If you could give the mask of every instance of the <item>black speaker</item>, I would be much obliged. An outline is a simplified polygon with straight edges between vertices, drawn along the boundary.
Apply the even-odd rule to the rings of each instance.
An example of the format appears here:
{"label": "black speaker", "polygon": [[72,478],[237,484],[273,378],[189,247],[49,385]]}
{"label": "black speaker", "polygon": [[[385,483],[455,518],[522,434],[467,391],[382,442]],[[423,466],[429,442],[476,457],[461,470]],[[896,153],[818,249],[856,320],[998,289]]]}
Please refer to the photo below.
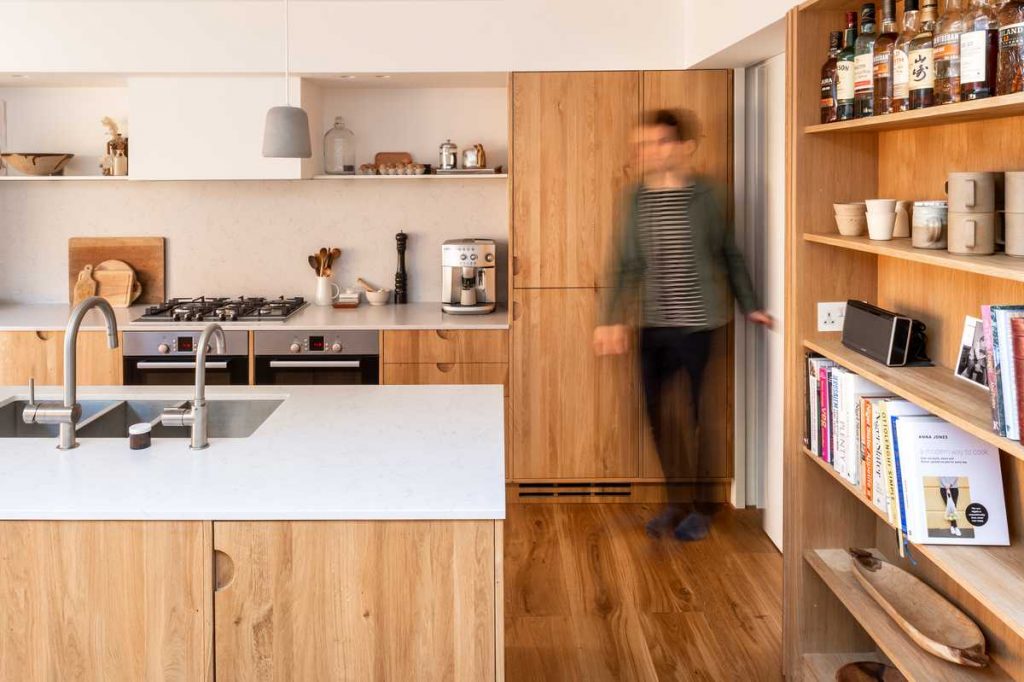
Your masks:
{"label": "black speaker", "polygon": [[888,366],[903,366],[909,363],[929,363],[925,350],[926,338],[924,324],[911,318],[888,311],[863,301],[849,300],[847,304],[842,334],[843,345]]}

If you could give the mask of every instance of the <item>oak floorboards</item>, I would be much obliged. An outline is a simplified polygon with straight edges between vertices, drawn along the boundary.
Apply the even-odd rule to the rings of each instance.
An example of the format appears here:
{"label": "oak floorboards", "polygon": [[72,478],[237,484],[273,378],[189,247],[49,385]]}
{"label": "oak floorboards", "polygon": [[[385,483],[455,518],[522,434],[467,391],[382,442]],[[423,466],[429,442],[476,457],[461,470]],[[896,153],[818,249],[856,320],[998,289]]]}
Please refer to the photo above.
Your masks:
{"label": "oak floorboards", "polygon": [[672,539],[651,540],[644,534],[644,523],[659,510],[656,505],[628,504],[510,504],[505,527],[505,566],[506,680],[517,681],[780,680],[782,665],[782,557],[762,531],[757,511],[724,511],[716,517],[710,537],[698,543],[680,543]]}

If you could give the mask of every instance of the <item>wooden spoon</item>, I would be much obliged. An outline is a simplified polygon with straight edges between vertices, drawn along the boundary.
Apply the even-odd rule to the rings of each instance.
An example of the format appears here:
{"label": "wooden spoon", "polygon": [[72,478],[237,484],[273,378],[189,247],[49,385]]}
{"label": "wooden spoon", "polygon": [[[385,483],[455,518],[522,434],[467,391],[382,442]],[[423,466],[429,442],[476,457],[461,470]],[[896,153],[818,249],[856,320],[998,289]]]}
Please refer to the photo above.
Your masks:
{"label": "wooden spoon", "polygon": [[331,264],[340,257],[341,253],[341,249],[336,247],[331,249],[330,254],[330,264]]}
{"label": "wooden spoon", "polygon": [[357,283],[364,288],[367,292],[374,292],[379,291],[367,282],[362,278],[357,278]]}
{"label": "wooden spoon", "polygon": [[308,262],[312,269],[316,272],[318,272],[318,267],[317,260],[312,254],[308,258]]}

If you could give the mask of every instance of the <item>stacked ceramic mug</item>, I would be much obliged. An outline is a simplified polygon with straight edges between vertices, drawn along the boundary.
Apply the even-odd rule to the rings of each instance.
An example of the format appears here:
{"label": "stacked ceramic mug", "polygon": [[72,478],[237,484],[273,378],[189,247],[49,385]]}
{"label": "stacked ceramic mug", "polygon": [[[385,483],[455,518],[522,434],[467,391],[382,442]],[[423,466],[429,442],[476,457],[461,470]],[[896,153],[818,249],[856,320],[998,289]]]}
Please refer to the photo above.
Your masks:
{"label": "stacked ceramic mug", "polygon": [[992,255],[995,251],[997,228],[996,194],[997,174],[990,172],[955,172],[949,174],[946,189],[948,197],[948,252],[960,255]]}
{"label": "stacked ceramic mug", "polygon": [[1008,255],[1019,257],[1024,256],[1024,172],[1006,172],[1005,177],[1005,248]]}
{"label": "stacked ceramic mug", "polygon": [[887,199],[869,199],[865,201],[868,233],[870,239],[874,240],[883,241],[910,236],[909,226],[910,222],[909,211],[911,202]]}

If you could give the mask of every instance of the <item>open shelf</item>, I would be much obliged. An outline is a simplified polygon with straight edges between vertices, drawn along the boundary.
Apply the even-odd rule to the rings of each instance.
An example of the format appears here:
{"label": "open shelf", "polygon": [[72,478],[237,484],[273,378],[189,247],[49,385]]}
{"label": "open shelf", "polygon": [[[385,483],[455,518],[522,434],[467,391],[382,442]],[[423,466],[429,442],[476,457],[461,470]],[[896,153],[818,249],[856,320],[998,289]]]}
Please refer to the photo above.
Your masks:
{"label": "open shelf", "polygon": [[839,653],[805,654],[803,658],[804,666],[804,679],[814,682],[835,682],[837,670],[848,663],[863,661],[881,662],[884,658],[876,652],[864,652],[862,653]]}
{"label": "open shelf", "polygon": [[[941,570],[955,579],[965,591],[973,596],[1017,634],[1024,636],[1024,554],[1019,546],[985,547],[981,546],[922,545],[914,544],[914,549]],[[844,478],[829,464],[805,448],[803,452],[888,525],[887,515],[864,496],[862,491]]]}
{"label": "open shelf", "polygon": [[1010,280],[1024,282],[1024,259],[997,253],[990,256],[962,256],[951,254],[944,250],[917,249],[912,246],[909,238],[886,241],[877,241],[864,237],[848,237],[835,234],[821,234],[805,233],[803,237],[805,241],[868,253],[940,267]]}
{"label": "open shelf", "polygon": [[1007,680],[1012,679],[996,667],[991,666],[979,669],[956,665],[933,656],[916,645],[898,626],[859,584],[853,572],[852,560],[845,549],[819,549],[805,551],[804,559],[837,597],[879,648],[905,676],[912,680],[927,680],[931,682],[954,682],[976,680]]}
{"label": "open shelf", "polygon": [[508,179],[508,173],[499,173],[489,174],[481,173],[479,174],[434,174],[412,175],[316,175],[311,179],[318,180],[347,181],[358,180],[368,181],[379,180],[391,181],[434,180],[471,180]]}
{"label": "open shelf", "polygon": [[952,369],[939,365],[928,367],[888,367],[845,347],[839,340],[804,341],[805,348],[821,355],[910,401],[979,438],[1020,459],[1024,459],[1024,446],[1019,442],[1005,438],[993,432],[990,396],[988,391],[955,376]]}
{"label": "open shelf", "polygon": [[991,119],[1011,116],[1024,115],[1024,92],[971,101],[848,121],[805,126],[804,132],[810,134],[823,134],[841,132],[875,132],[889,130],[899,130]]}

